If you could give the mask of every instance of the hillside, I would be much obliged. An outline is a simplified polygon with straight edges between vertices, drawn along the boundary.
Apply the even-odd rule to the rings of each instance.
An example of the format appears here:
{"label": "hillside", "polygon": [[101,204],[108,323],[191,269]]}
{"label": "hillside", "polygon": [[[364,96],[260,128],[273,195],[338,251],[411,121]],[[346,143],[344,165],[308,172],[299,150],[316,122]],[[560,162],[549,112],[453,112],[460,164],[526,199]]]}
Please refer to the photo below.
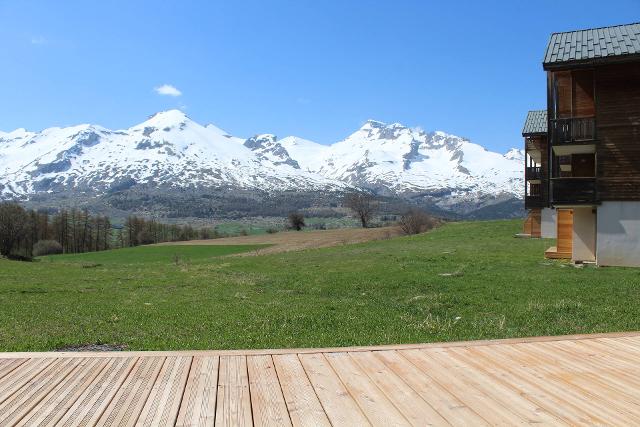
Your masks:
{"label": "hillside", "polygon": [[98,343],[124,346],[131,350],[278,348],[319,347],[407,343],[640,330],[640,287],[636,269],[576,267],[566,262],[545,260],[542,254],[554,241],[512,238],[520,228],[521,221],[453,222],[426,234],[365,243],[260,256],[232,257],[219,256],[240,251],[256,251],[256,246],[154,246],[76,255],[53,256],[34,263],[14,262],[0,259],[0,313],[0,350],[49,350],[69,346]]}
{"label": "hillside", "polygon": [[[395,123],[388,125],[371,119],[344,140],[328,146],[293,136],[278,139],[269,133],[248,138],[235,137],[212,125],[201,126],[177,109],[154,114],[144,122],[124,130],[112,130],[89,124],[32,132],[22,129],[0,134],[0,198],[25,200],[36,206],[86,205],[96,210],[115,210],[119,212],[153,212],[158,215],[177,217],[221,215],[279,214],[283,211],[302,207],[335,205],[343,193],[357,189],[370,190],[383,197],[416,203],[440,213],[473,216],[473,212],[482,209],[491,217],[492,207],[520,199],[522,184],[522,152],[514,149],[505,154],[491,152],[463,138],[442,132],[427,132]],[[510,213],[498,208],[499,216],[518,214],[520,209]]]}

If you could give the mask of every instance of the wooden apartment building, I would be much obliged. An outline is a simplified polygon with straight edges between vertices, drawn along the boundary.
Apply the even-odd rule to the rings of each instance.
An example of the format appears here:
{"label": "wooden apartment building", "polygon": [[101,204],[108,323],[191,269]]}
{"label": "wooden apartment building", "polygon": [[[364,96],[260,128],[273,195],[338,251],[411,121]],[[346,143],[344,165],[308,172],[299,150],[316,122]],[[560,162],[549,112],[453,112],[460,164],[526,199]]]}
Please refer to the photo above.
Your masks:
{"label": "wooden apartment building", "polygon": [[525,227],[532,237],[557,237],[557,245],[546,252],[547,257],[569,258],[576,262],[596,262],[600,265],[640,266],[640,23],[552,34],[544,58],[543,67],[547,74],[547,111],[529,111],[523,131],[526,152],[525,179],[525,207],[530,211]]}

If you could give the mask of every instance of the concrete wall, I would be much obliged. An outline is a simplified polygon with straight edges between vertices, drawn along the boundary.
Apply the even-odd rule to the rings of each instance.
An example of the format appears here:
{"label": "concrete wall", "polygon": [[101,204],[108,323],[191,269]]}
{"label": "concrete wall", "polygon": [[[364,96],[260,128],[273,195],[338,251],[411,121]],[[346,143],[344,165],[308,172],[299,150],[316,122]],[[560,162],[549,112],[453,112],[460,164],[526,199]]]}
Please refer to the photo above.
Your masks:
{"label": "concrete wall", "polygon": [[600,266],[640,266],[640,202],[634,201],[604,202],[598,207],[597,222],[597,261]]}
{"label": "concrete wall", "polygon": [[596,261],[596,215],[591,207],[585,208],[573,208],[573,231],[572,236],[573,240],[572,257],[573,261]]}
{"label": "concrete wall", "polygon": [[548,208],[543,208],[541,216],[542,220],[541,225],[541,238],[557,238],[557,213],[556,209]]}

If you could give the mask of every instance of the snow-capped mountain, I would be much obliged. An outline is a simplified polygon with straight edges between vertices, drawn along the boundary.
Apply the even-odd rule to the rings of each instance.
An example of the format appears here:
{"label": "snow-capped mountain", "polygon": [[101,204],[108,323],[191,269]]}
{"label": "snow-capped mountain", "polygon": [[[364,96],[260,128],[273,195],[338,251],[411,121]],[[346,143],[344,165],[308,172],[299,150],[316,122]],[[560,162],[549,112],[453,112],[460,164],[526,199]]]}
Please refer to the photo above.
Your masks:
{"label": "snow-capped mountain", "polygon": [[470,196],[476,198],[488,195],[506,195],[519,196],[522,184],[523,152],[514,148],[504,155],[489,151],[465,139],[439,131],[427,133],[419,129],[411,129],[397,123],[388,125],[374,120],[370,120],[357,131],[345,139],[328,147],[295,138],[285,138],[280,142],[304,169],[348,184],[401,194],[450,191],[450,200],[440,202],[445,204]]}
{"label": "snow-capped mountain", "polygon": [[64,128],[50,128],[36,134],[21,129],[0,137],[0,187],[4,196],[14,195],[27,196],[36,193],[69,190],[104,192],[143,183],[184,188],[203,186],[208,187],[222,186],[226,187],[255,188],[272,191],[297,187],[302,180],[307,188],[320,189],[328,186],[342,188],[343,184],[319,175],[300,170],[299,166],[273,145],[274,137],[256,137],[246,140],[234,137],[212,125],[201,126],[176,109],[156,114],[146,121],[127,130],[113,131],[95,125],[82,125]]}
{"label": "snow-capped mountain", "polygon": [[442,132],[429,133],[395,123],[390,125],[371,120],[347,138],[332,145],[323,145],[293,136],[279,140],[272,134],[258,135],[247,139],[235,137],[212,125],[202,126],[176,109],[155,114],[146,121],[129,129],[116,131],[93,125],[83,125],[32,132],[22,129],[0,133],[0,197],[6,198],[34,199],[64,193],[100,197],[137,188],[206,192],[218,189],[252,191],[270,194],[282,192],[343,192],[355,188],[365,188],[387,195],[426,198],[441,208],[465,205],[477,208],[508,199],[519,198],[522,184],[523,151],[514,149],[503,155],[489,151],[465,139]]}

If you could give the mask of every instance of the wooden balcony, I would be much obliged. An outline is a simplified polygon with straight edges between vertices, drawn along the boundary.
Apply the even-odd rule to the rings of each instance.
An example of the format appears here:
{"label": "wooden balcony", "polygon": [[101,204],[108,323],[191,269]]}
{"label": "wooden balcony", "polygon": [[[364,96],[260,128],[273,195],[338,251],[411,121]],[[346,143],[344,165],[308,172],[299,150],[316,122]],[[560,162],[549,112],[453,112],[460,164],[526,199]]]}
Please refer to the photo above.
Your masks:
{"label": "wooden balcony", "polygon": [[548,204],[543,198],[541,195],[526,195],[525,198],[525,209],[530,209],[543,208],[548,206]]}
{"label": "wooden balcony", "polygon": [[595,117],[576,117],[572,118],[553,119],[550,121],[551,141],[552,145],[572,144],[588,142],[595,140],[596,138]]}
{"label": "wooden balcony", "polygon": [[551,178],[551,203],[568,205],[579,204],[594,204],[598,203],[598,198],[595,177],[569,177],[565,178]]}
{"label": "wooden balcony", "polygon": [[538,166],[534,166],[530,167],[526,167],[525,170],[525,179],[529,181],[534,180],[541,180],[542,178],[542,168]]}

